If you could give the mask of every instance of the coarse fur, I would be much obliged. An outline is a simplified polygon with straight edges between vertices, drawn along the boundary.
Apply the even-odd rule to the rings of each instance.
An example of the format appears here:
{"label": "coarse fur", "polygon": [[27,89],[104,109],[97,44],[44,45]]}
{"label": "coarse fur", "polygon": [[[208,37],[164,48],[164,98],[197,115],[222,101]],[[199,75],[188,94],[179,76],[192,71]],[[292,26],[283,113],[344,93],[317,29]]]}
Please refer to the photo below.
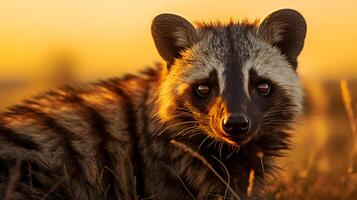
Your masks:
{"label": "coarse fur", "polygon": [[[306,25],[302,16],[295,10],[285,9],[272,13],[260,23],[237,22],[223,23],[201,23],[194,27],[190,22],[176,15],[163,14],[153,19],[152,34],[158,51],[168,66],[149,69],[137,75],[130,75],[83,86],[64,87],[30,99],[3,112],[0,117],[0,197],[8,199],[189,199],[260,199],[263,195],[265,181],[274,171],[274,158],[289,148],[289,130],[303,110],[303,93],[296,73],[297,57],[302,49],[306,32]],[[246,114],[252,123],[249,130],[245,135],[227,136],[222,129],[222,120],[233,114]],[[210,90],[209,96],[204,98],[197,96],[197,85],[206,84]],[[260,95],[255,88],[262,83],[267,83],[272,87],[269,95]]]}

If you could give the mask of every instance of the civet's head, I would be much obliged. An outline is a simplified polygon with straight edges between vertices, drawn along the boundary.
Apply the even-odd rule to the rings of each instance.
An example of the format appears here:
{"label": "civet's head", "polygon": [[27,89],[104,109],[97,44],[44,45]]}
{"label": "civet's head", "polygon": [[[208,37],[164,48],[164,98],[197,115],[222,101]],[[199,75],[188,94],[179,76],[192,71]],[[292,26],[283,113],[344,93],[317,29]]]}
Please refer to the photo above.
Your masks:
{"label": "civet's head", "polygon": [[186,121],[191,126],[217,140],[239,145],[243,144],[263,134],[269,134],[269,130],[282,129],[289,127],[290,123],[303,111],[303,93],[296,73],[297,63],[297,58],[303,48],[306,31],[306,24],[302,15],[295,10],[284,9],[272,13],[260,23],[241,22],[197,24],[196,28],[187,20],[179,16],[171,14],[161,14],[154,19],[152,26],[152,33],[158,52],[167,63],[167,71],[161,83],[160,94],[160,106],[158,114],[163,122],[170,123]]}

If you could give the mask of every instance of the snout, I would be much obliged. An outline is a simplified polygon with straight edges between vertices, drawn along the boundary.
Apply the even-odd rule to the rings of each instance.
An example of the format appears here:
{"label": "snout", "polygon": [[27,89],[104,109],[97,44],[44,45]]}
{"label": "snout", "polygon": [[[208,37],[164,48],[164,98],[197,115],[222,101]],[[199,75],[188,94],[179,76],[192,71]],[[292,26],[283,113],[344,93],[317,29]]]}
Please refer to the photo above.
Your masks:
{"label": "snout", "polygon": [[231,114],[226,117],[223,118],[221,124],[221,128],[223,131],[223,138],[224,138],[228,141],[235,142],[233,143],[240,144],[244,144],[250,140],[252,138],[253,134],[252,127],[252,123],[248,116],[243,114]]}
{"label": "snout", "polygon": [[231,114],[223,119],[222,122],[222,128],[225,134],[230,137],[237,137],[242,136],[249,132],[250,131],[251,123],[248,117],[245,115]]}

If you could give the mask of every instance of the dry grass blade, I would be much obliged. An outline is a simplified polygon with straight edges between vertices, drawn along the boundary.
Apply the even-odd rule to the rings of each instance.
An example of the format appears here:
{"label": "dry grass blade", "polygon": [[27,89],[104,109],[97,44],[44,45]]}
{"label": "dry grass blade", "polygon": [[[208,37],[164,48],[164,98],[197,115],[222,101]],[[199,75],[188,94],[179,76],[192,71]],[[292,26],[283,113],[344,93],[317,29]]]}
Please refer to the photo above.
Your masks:
{"label": "dry grass blade", "polygon": [[21,167],[22,160],[20,159],[18,159],[13,169],[12,170],[11,174],[9,178],[9,181],[6,187],[4,197],[5,200],[9,200],[12,199],[12,196],[16,187],[16,185],[18,182],[21,175],[20,167]]}
{"label": "dry grass blade", "polygon": [[349,122],[351,129],[351,130],[352,150],[351,155],[348,171],[349,172],[351,173],[355,171],[353,161],[356,151],[356,146],[355,142],[357,138],[357,125],[355,121],[355,116],[352,105],[352,96],[346,80],[341,80],[340,83],[342,97],[346,111],[346,112],[348,116]]}
{"label": "dry grass blade", "polygon": [[68,177],[73,175],[75,173],[73,172],[69,172],[69,174],[64,166],[64,172],[65,172],[63,177],[60,178],[57,183],[52,186],[47,193],[46,192],[42,198],[40,198],[40,200],[44,200],[49,199],[50,195],[66,181],[68,180]]}
{"label": "dry grass blade", "polygon": [[170,142],[177,147],[181,149],[189,154],[193,157],[198,159],[212,171],[217,177],[228,189],[234,196],[236,198],[239,200],[241,200],[241,199],[238,195],[229,185],[219,174],[212,166],[204,157],[200,155],[196,152],[186,145],[182,143],[178,142],[174,140],[171,140]]}
{"label": "dry grass blade", "polygon": [[342,96],[346,111],[350,122],[352,137],[356,137],[357,131],[357,126],[355,122],[355,115],[352,106],[352,99],[349,87],[348,88],[348,84],[346,80],[341,80],[340,84],[341,88]]}
{"label": "dry grass blade", "polygon": [[259,152],[258,151],[256,155],[260,160],[260,162],[263,174],[263,179],[265,175],[265,169],[263,160],[264,154],[264,152],[260,151]]}
{"label": "dry grass blade", "polygon": [[247,189],[247,196],[250,197],[251,197],[253,190],[255,178],[255,172],[252,168],[250,171],[249,178],[249,183]]}

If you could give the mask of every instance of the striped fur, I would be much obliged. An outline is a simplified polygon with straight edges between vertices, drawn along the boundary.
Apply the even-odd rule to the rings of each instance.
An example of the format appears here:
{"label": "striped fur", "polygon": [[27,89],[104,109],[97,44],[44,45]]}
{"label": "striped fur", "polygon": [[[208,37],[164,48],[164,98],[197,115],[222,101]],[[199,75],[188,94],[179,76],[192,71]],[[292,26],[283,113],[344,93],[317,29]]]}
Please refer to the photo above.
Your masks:
{"label": "striped fur", "polygon": [[[289,129],[302,111],[303,95],[295,70],[293,54],[279,48],[285,47],[283,43],[276,46],[269,41],[281,41],[282,36],[278,34],[277,39],[273,40],[274,34],[267,36],[269,32],[265,29],[276,20],[279,13],[269,17],[261,27],[256,23],[200,24],[195,29],[186,19],[167,14],[155,19],[153,25],[153,35],[160,54],[167,63],[167,68],[159,67],[147,70],[137,75],[129,75],[88,85],[68,86],[42,94],[10,108],[0,115],[0,199],[178,199],[236,199],[238,194],[240,199],[262,199],[265,180],[273,176],[275,166],[273,160],[289,147]],[[248,142],[244,143],[229,141],[220,136],[220,119],[233,107],[245,108],[254,121],[256,130]],[[268,98],[258,97],[252,90],[252,80],[262,77],[270,81],[274,87],[274,94]],[[209,81],[214,89],[214,97],[206,100],[198,100],[193,97],[192,87],[201,80]],[[249,175],[252,170],[256,173],[252,195],[248,195]],[[295,12],[283,10],[283,17],[290,15],[297,16]],[[225,185],[215,172],[230,185]],[[197,158],[195,152],[202,157]]]}

